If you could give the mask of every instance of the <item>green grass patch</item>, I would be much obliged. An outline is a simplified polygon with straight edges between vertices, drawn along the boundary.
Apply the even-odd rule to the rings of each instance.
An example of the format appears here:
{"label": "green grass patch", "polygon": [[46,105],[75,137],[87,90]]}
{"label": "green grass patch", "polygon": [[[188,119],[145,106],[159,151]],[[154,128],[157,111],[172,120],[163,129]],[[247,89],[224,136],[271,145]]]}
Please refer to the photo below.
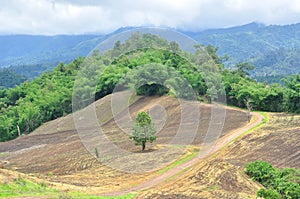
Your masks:
{"label": "green grass patch", "polygon": [[9,153],[7,152],[2,152],[1,154],[0,152],[0,157],[5,157],[9,155]]}
{"label": "green grass patch", "polygon": [[31,182],[23,179],[24,178],[18,177],[17,179],[10,183],[4,183],[0,184],[0,198],[16,197],[31,196],[49,196],[50,198],[67,199],[75,199],[79,198],[86,199],[131,199],[133,198],[137,195],[132,193],[126,195],[120,196],[95,196],[86,194],[79,192],[66,192],[60,191],[56,189],[48,187],[45,183],[39,183],[41,184]]}
{"label": "green grass patch", "polygon": [[261,126],[265,124],[269,121],[269,117],[268,117],[267,113],[263,112],[257,112],[262,115],[264,119],[263,120],[260,124],[248,130],[243,134],[240,136],[244,136],[244,135],[249,133],[256,129],[261,127]]}
{"label": "green grass patch", "polygon": [[210,192],[221,189],[222,188],[218,185],[212,185],[210,186],[209,186],[204,190]]}
{"label": "green grass patch", "polygon": [[0,184],[0,198],[14,197],[21,196],[28,196],[47,195],[51,195],[58,194],[58,191],[54,189],[47,187],[47,185],[43,183],[39,184],[28,181],[20,177],[19,177],[11,183],[6,183]]}
{"label": "green grass patch", "polygon": [[167,182],[171,180],[176,177],[177,177],[191,169],[191,167],[188,167],[175,174],[165,179],[164,182]]}
{"label": "green grass patch", "polygon": [[160,170],[156,173],[161,174],[162,174],[170,170],[175,167],[188,161],[195,157],[199,154],[199,151],[198,150],[194,150],[193,153],[184,158],[181,159],[175,162],[174,162],[165,168],[161,170]]}

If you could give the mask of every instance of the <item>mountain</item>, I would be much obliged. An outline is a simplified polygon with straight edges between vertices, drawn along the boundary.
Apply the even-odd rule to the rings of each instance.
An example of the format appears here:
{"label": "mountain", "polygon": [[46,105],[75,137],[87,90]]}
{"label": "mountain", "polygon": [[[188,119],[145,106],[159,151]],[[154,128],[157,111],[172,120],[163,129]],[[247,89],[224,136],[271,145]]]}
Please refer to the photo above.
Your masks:
{"label": "mountain", "polygon": [[[22,65],[39,64],[61,62],[66,61],[70,61],[81,55],[81,56],[85,56],[94,46],[93,45],[98,41],[97,38],[102,37],[97,35],[65,35],[49,36],[27,35],[9,35],[5,36],[0,36],[0,68],[11,66]],[[92,39],[96,39],[92,43],[87,41],[94,40]]]}
{"label": "mountain", "polygon": [[[219,55],[228,55],[231,59],[225,64],[229,67],[233,67],[237,62],[249,62],[255,65],[256,69],[251,74],[261,81],[265,80],[278,82],[280,78],[290,74],[300,73],[299,61],[300,49],[300,24],[285,25],[281,26],[277,25],[266,25],[254,22],[249,24],[228,28],[204,30],[199,32],[181,32],[193,38],[201,44],[217,46]],[[48,36],[26,35],[16,35],[0,36],[0,68],[11,66],[10,68],[19,74],[24,75],[30,79],[38,76],[45,71],[50,70],[60,62],[69,62],[79,56],[86,56],[97,45],[102,41],[109,37],[125,31],[131,30],[139,27],[123,27],[107,35],[66,35]]]}
{"label": "mountain", "polygon": [[[99,143],[98,134],[90,133],[96,131],[97,127],[89,126],[86,129],[87,136],[84,138],[77,132],[76,125],[78,125],[71,114],[46,123],[29,135],[25,135],[15,140],[0,143],[0,161],[7,161],[5,168],[9,170],[15,169],[17,171],[35,176],[52,184],[56,181],[61,188],[63,184],[78,190],[84,187],[92,188],[97,194],[116,191],[124,190],[157,176],[157,171],[149,171],[146,176],[144,173],[127,172],[109,167],[111,156],[108,155],[103,147],[107,149],[111,149],[103,138]],[[192,124],[183,124],[182,117],[184,116],[190,118],[191,111],[182,111],[183,102],[179,102],[176,98],[169,96],[155,96],[149,97],[133,96],[129,93],[131,97],[131,104],[128,108],[130,114],[116,113],[112,108],[113,99],[128,97],[128,92],[119,92],[105,97],[92,104],[96,108],[97,120],[108,139],[111,140],[112,146],[119,146],[123,151],[134,152],[115,159],[120,161],[118,166],[124,166],[130,171],[134,171],[137,167],[133,160],[133,155],[141,158],[140,147],[135,145],[128,137],[127,132],[131,129],[128,125],[131,118],[135,118],[140,111],[150,110],[153,115],[154,122],[159,126],[164,127],[158,132],[159,139],[150,145],[149,144],[144,165],[156,166],[161,171],[174,161],[189,157],[193,154],[197,154],[200,145],[209,129],[219,129],[218,121],[213,121],[209,124],[206,122],[211,120],[213,110],[210,106],[197,102],[194,105],[198,106],[201,113],[200,123],[195,132],[194,142],[187,148],[183,145],[186,141],[180,137],[176,143],[174,143],[174,138],[182,133],[188,134],[194,131],[184,131],[178,124],[187,126]],[[247,116],[245,111],[229,109],[226,109],[226,119],[221,136],[225,136],[235,130],[243,126],[247,123]],[[91,141],[95,147],[99,147],[99,154],[104,157],[99,162],[94,155],[94,147],[90,154],[82,143],[82,139],[87,139]],[[84,116],[89,107],[79,112],[79,115]],[[165,110],[166,118],[161,115],[161,110]],[[125,131],[120,129],[120,124]],[[160,155],[155,155],[158,151]],[[86,125],[91,124],[88,121]],[[152,151],[153,155],[149,156]],[[158,167],[159,163],[162,167]]]}
{"label": "mountain", "polygon": [[200,43],[207,45],[211,44],[212,45],[218,47],[220,55],[228,55],[231,59],[227,64],[231,66],[238,62],[248,62],[253,63],[256,67],[252,75],[262,76],[271,75],[285,75],[297,73],[300,73],[300,68],[298,65],[299,61],[300,41],[300,23],[296,24],[280,26],[281,25],[271,25],[267,26],[263,24],[255,23],[252,23],[241,26],[223,29],[217,29],[207,30],[197,33],[188,33]]}

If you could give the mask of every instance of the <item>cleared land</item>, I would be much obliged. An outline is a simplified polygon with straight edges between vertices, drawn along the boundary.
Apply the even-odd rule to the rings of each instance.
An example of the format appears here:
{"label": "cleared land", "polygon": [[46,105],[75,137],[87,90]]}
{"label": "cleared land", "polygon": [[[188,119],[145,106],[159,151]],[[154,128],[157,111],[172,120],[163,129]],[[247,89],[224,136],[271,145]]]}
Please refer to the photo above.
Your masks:
{"label": "cleared land", "polygon": [[[8,161],[4,166],[7,170],[24,173],[36,180],[42,180],[51,185],[60,189],[67,190],[77,190],[90,193],[98,194],[116,191],[125,190],[160,175],[159,172],[155,171],[139,174],[128,173],[113,169],[103,164],[95,158],[93,154],[89,153],[83,145],[75,129],[72,115],[67,116],[47,123],[42,126],[33,133],[5,143],[0,143],[0,161]],[[218,112],[219,109],[214,106],[193,102],[188,102],[199,108],[200,112],[199,119],[201,124],[196,130],[195,138],[189,147],[186,147],[186,140],[182,139],[182,143],[178,142],[172,142],[174,137],[179,130],[182,117],[186,117],[194,110],[187,110],[182,113],[182,103],[170,96],[165,96],[161,97],[132,97],[129,109],[130,116],[134,118],[139,111],[146,110],[152,111],[154,116],[154,120],[157,125],[162,127],[158,133],[158,141],[146,146],[149,150],[145,152],[149,154],[162,149],[168,149],[168,159],[175,161],[191,154],[196,150],[201,150],[201,142],[205,139],[211,139],[206,134],[209,128],[212,130],[219,128],[221,119],[215,116],[219,114],[212,114],[212,110]],[[135,153],[141,156],[139,147],[134,146],[132,141],[128,139],[129,124],[124,123],[124,128],[120,128],[112,117],[112,112],[110,108],[111,100],[111,96],[108,96],[94,103],[99,122],[108,139],[116,145],[126,151]],[[231,109],[227,109],[225,123],[220,136],[223,136],[234,130],[247,124],[247,116],[245,112]],[[126,121],[126,114],[120,112],[117,116],[117,121]],[[96,127],[92,127],[86,130],[93,135]],[[212,117],[216,117],[215,123],[209,123]],[[156,113],[162,113],[163,117],[155,117]],[[158,156],[157,161],[163,158]],[[185,121],[187,125],[189,121]],[[89,139],[93,139],[92,135]]]}
{"label": "cleared land", "polygon": [[139,194],[138,198],[217,198],[256,198],[256,192],[261,186],[250,179],[244,173],[244,167],[246,163],[256,160],[265,160],[279,167],[289,167],[300,168],[300,116],[283,114],[269,114],[269,122],[262,127],[254,131],[235,142],[214,155],[209,157],[193,166],[190,170],[181,175],[171,179]]}

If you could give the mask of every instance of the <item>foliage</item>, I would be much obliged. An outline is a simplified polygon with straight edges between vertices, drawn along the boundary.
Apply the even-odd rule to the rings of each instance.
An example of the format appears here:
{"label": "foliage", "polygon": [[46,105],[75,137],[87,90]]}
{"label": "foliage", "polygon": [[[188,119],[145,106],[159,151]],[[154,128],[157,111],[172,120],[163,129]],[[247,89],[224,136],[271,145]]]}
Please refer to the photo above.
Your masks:
{"label": "foliage", "polygon": [[285,79],[285,84],[287,88],[286,95],[286,107],[287,111],[298,113],[300,113],[300,102],[299,104],[300,98],[300,75],[296,75],[294,76],[290,76],[289,78]]}
{"label": "foliage", "polygon": [[52,194],[57,193],[57,191],[53,189],[47,187],[47,185],[43,183],[39,184],[28,181],[20,177],[18,177],[14,182],[10,183],[8,183],[0,184],[0,198],[4,198],[16,196],[31,195]]}
{"label": "foliage", "polygon": [[5,183],[0,183],[0,198],[25,197],[23,196],[41,196],[41,197],[45,196],[53,198],[78,198],[99,199],[124,198],[131,199],[129,198],[134,198],[136,194],[129,193],[129,194],[118,196],[112,197],[114,196],[97,196],[89,195],[79,192],[63,192],[47,186],[45,183],[36,183],[26,180],[21,177],[16,178],[13,182]]}
{"label": "foliage", "polygon": [[0,141],[6,141],[15,138],[18,134],[18,125],[22,134],[30,133],[32,131],[43,123],[57,118],[69,113],[72,111],[71,103],[71,99],[74,79],[77,72],[76,68],[83,60],[83,58],[79,58],[68,65],[61,64],[52,72],[48,72],[37,78],[31,82],[26,82],[19,86],[8,90],[1,90],[0,107],[1,118],[0,123]]}
{"label": "foliage", "polygon": [[[299,64],[300,60],[299,56],[300,48],[300,37],[297,33],[300,28],[300,24],[284,25],[286,26],[276,25],[271,25],[267,26],[263,24],[255,23],[251,23],[242,26],[238,26],[224,29],[219,29],[207,30],[191,34],[192,37],[199,42],[206,45],[212,45],[218,47],[220,56],[228,55],[231,59],[226,62],[226,66],[232,66],[240,62],[248,62],[256,66],[256,69],[252,73],[252,75],[266,77],[264,76],[285,75],[296,74],[300,72]],[[276,83],[279,83],[279,78]],[[262,79],[263,82],[266,79]]]}
{"label": "foliage", "polygon": [[264,189],[260,189],[257,193],[258,198],[259,197],[262,197],[266,199],[281,199],[281,196],[277,191],[272,189],[268,190]]}
{"label": "foliage", "polygon": [[[28,134],[45,122],[52,120],[85,107],[95,101],[115,91],[121,91],[129,88],[134,89],[141,95],[160,95],[167,94],[190,100],[199,99],[207,102],[226,99],[229,104],[244,108],[246,100],[254,110],[300,112],[299,102],[300,98],[300,76],[291,77],[285,80],[285,87],[278,84],[269,85],[265,83],[259,83],[249,77],[249,71],[253,66],[247,63],[240,63],[232,69],[225,69],[223,63],[226,58],[218,56],[216,47],[210,46],[196,45],[196,50],[194,54],[182,51],[176,42],[169,42],[155,35],[136,33],[124,42],[117,42],[112,49],[103,54],[96,51],[90,56],[86,58],[79,57],[69,64],[59,63],[57,67],[35,79],[10,89],[0,88],[0,141],[6,141],[18,137],[18,126],[22,134]],[[72,100],[79,102],[72,106]]]}
{"label": "foliage", "polygon": [[267,190],[263,189],[259,190],[257,194],[260,197],[268,198],[272,199],[275,198],[292,199],[296,199],[300,198],[300,171],[294,169],[288,168],[282,169],[278,169],[274,167],[270,164],[266,162],[262,161],[256,161],[246,165],[246,174],[256,181],[260,183],[265,186]]}
{"label": "foliage", "polygon": [[139,145],[142,146],[142,150],[144,151],[146,146],[146,143],[149,142],[151,143],[156,140],[157,137],[155,136],[156,130],[153,123],[152,124],[152,120],[149,114],[143,111],[139,113],[138,113],[134,126],[132,130],[132,136],[129,138],[135,141],[135,145]]}
{"label": "foliage", "polygon": [[27,80],[26,76],[20,75],[11,70],[7,69],[0,69],[0,87],[7,88],[11,88],[15,86],[19,85]]}

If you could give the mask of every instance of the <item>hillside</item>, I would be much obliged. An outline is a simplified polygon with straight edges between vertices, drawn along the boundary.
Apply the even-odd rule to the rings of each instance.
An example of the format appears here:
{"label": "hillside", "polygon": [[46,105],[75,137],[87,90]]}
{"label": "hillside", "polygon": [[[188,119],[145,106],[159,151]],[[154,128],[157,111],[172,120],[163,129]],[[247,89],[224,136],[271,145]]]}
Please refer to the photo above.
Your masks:
{"label": "hillside", "polygon": [[[300,38],[300,24],[286,25],[282,26],[274,25],[267,26],[262,24],[254,23],[229,28],[206,30],[198,32],[182,32],[191,37],[201,44],[217,46],[219,55],[229,55],[230,59],[226,64],[231,68],[238,62],[248,62],[252,63],[257,67],[251,74],[261,81],[277,82],[284,76],[291,74],[300,73],[299,62]],[[5,67],[12,66],[9,68],[31,79],[48,70],[52,69],[60,62],[69,62],[79,56],[85,56],[93,50],[93,48],[106,38],[128,30],[134,29],[134,27],[125,27],[117,30],[109,34],[100,36],[94,35],[68,35],[48,36],[20,35],[0,36],[0,43],[2,44],[0,48],[0,67]]]}
{"label": "hillside", "polygon": [[197,198],[256,198],[256,193],[262,186],[250,179],[244,172],[244,168],[246,164],[252,161],[259,160],[267,161],[281,168],[288,167],[300,169],[299,149],[300,145],[298,141],[300,140],[299,116],[282,114],[269,114],[269,121],[267,124],[226,147],[226,148],[212,156],[196,164],[183,174],[148,190],[141,192],[137,198],[184,198],[188,199]]}
{"label": "hillside", "polygon": [[[223,100],[232,105],[253,110],[299,112],[299,89],[300,75],[292,77],[286,82],[286,87],[259,83],[249,77],[249,65],[243,63],[236,69],[226,69],[217,53],[217,49],[211,46],[198,46],[193,54],[180,49],[179,44],[151,34],[144,34],[133,32],[125,42],[116,42],[113,48],[102,54],[96,51],[87,58],[78,58],[68,64],[61,63],[54,69],[31,81],[10,89],[0,89],[0,167],[5,169],[0,174],[0,179],[11,178],[4,175],[15,176],[19,174],[35,182],[39,181],[49,186],[65,191],[71,190],[85,192],[89,194],[130,194],[143,188],[152,188],[137,194],[142,198],[164,197],[169,194],[171,198],[194,197],[215,197],[236,198],[253,197],[260,186],[243,173],[243,167],[249,161],[256,160],[258,156],[279,166],[299,166],[297,135],[294,141],[294,134],[298,133],[298,115],[283,115],[284,120],[273,121],[278,114],[271,114],[270,123],[257,132],[258,139],[248,139],[244,144],[230,149],[229,153],[223,153],[227,148],[217,154],[205,153],[212,145],[213,152],[217,152],[230,142],[261,122],[264,118],[256,112],[251,119],[249,112],[227,107],[220,104]],[[152,117],[157,131],[157,140],[151,144],[147,143],[146,151],[141,151],[141,147],[136,145],[129,139],[134,120],[141,111],[148,111]],[[277,164],[275,160],[280,158],[275,155],[270,156],[270,150],[285,158],[279,157],[288,163]],[[175,177],[179,177],[184,184],[175,182],[180,192],[173,191]],[[159,182],[164,183],[163,188],[158,191],[153,186]],[[10,179],[10,183],[24,183],[20,178],[16,180]],[[213,60],[206,60],[207,51]],[[6,186],[5,182],[0,185],[0,191]],[[278,134],[280,140],[269,136]],[[268,136],[260,140],[262,135]],[[35,187],[40,188],[41,184]]]}
{"label": "hillside", "polygon": [[[88,153],[82,144],[74,127],[74,121],[71,114],[45,124],[29,135],[4,143],[0,143],[0,160],[7,162],[4,166],[6,170],[0,169],[0,178],[10,179],[19,172],[23,178],[36,182],[43,182],[54,188],[65,191],[76,190],[90,194],[105,194],[128,189],[163,174],[157,171],[140,174],[127,173],[113,169],[96,160],[94,154]],[[255,198],[257,190],[262,187],[244,174],[244,167],[246,163],[259,159],[268,161],[279,167],[289,167],[300,168],[299,161],[299,116],[274,113],[269,115],[269,121],[262,127],[230,144],[229,146],[199,162],[183,172],[151,188],[138,193],[137,198]],[[200,124],[195,141],[191,146],[180,152],[180,142],[173,146],[169,141],[175,135],[169,131],[174,132],[180,113],[178,101],[172,97],[142,97],[132,96],[132,103],[129,108],[130,115],[134,117],[139,111],[147,109],[152,111],[158,108],[165,109],[169,119],[158,134],[159,140],[150,145],[146,153],[150,153],[163,148],[170,148],[174,152],[168,155],[176,161],[188,156],[201,149],[201,144],[196,140],[201,138],[207,129],[206,122],[210,117],[211,106],[198,103],[201,111]],[[127,134],[121,132],[111,116],[110,108],[111,104],[111,95],[110,95],[94,103],[100,122],[110,140],[124,149],[128,150],[139,151],[128,138]],[[223,134],[224,135],[246,124],[246,112],[227,109],[227,117]],[[122,92],[115,95],[127,95]],[[122,113],[116,117],[122,119]],[[156,157],[155,161],[159,161],[160,157]],[[103,117],[103,111],[108,114]]]}
{"label": "hillside", "polygon": [[59,62],[68,62],[80,56],[86,56],[95,46],[101,37],[96,35],[64,35],[50,36],[28,35],[0,35],[0,42],[1,43],[0,50],[0,68],[11,66],[33,65],[38,64],[53,64],[52,68]]}
{"label": "hillside", "polygon": [[[120,91],[128,89],[135,90],[138,94],[149,96],[156,95],[160,96],[166,94],[180,98],[208,102],[226,102],[232,105],[245,108],[247,103],[251,104],[252,110],[274,111],[300,112],[299,102],[300,76],[293,77],[286,81],[286,88],[279,85],[269,85],[257,82],[249,77],[248,66],[241,64],[238,69],[228,70],[222,64],[215,48],[207,46],[197,50],[194,54],[182,51],[176,42],[169,42],[165,39],[149,34],[134,33],[125,41],[116,43],[112,49],[102,54],[96,51],[88,58],[78,58],[68,64],[60,63],[53,71],[48,72],[33,80],[11,89],[0,89],[0,141],[6,141],[16,138],[19,134],[27,134],[31,132],[42,124],[85,107],[94,101],[114,92],[115,87]],[[203,60],[203,56],[207,56],[207,51],[216,64],[212,64],[212,60]],[[74,98],[80,103],[74,105]],[[138,45],[140,49],[136,49]]]}
{"label": "hillside", "polygon": [[[88,153],[81,141],[74,126],[74,122],[72,114],[47,123],[36,129],[33,133],[8,142],[0,143],[0,160],[9,162],[5,165],[5,169],[21,172],[38,178],[52,184],[59,184],[58,188],[63,189],[79,190],[87,192],[100,194],[125,189],[159,175],[157,171],[150,172],[139,174],[127,173],[113,169],[103,164],[95,158],[95,154]],[[192,102],[200,108],[201,113],[200,122],[195,139],[191,146],[187,147],[183,145],[186,142],[172,144],[171,142],[179,128],[177,124],[181,123],[181,105],[177,99],[169,96],[157,97],[142,97],[132,96],[132,104],[129,108],[130,116],[135,117],[137,113],[143,110],[149,110],[157,124],[161,122],[162,117],[154,117],[163,109],[168,116],[163,127],[157,134],[159,140],[149,145],[145,155],[153,153],[162,149],[169,151],[162,156],[154,156],[156,162],[162,159],[167,162],[170,161],[166,166],[175,161],[194,153],[194,150],[198,151],[201,147],[200,143],[208,129],[208,122],[211,117],[212,106],[196,102]],[[126,133],[119,128],[112,117],[111,108],[111,99],[112,95],[109,95],[91,105],[96,107],[96,111],[101,127],[112,142],[125,150],[141,155],[140,148],[135,146]],[[246,112],[229,109],[227,109],[225,125],[221,135],[224,135],[244,125],[248,122]],[[130,120],[128,117],[124,118],[122,113],[114,117],[124,121]],[[218,128],[218,121],[212,121],[210,128]],[[114,95],[123,95],[127,92],[114,93]],[[90,127],[89,132],[92,132],[93,127]],[[164,160],[167,156],[168,160]]]}
{"label": "hillside", "polygon": [[298,61],[300,45],[300,24],[286,25],[282,26],[274,25],[267,26],[262,24],[255,23],[251,23],[243,26],[221,29],[206,30],[198,33],[190,33],[192,37],[199,42],[207,45],[210,44],[219,48],[220,55],[229,55],[230,58],[229,65],[239,62],[252,62],[257,68],[253,71],[253,75],[258,76],[266,76],[283,75],[299,73],[300,72],[300,68],[297,63],[300,63]]}

